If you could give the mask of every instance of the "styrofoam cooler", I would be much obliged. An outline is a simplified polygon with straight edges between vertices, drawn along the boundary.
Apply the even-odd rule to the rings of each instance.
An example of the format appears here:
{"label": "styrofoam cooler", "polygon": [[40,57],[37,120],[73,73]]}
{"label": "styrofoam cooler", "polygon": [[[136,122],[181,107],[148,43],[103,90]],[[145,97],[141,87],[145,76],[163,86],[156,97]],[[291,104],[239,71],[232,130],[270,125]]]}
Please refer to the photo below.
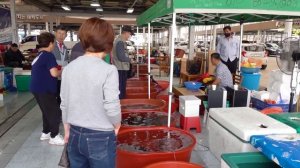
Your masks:
{"label": "styrofoam cooler", "polygon": [[209,133],[209,147],[211,152],[221,161],[221,154],[228,153],[253,152],[257,150],[249,143],[251,135],[259,135],[282,134],[291,134],[296,133],[296,130],[276,120],[253,109],[245,107],[240,107],[236,108],[214,108],[210,110],[209,115],[208,127]]}
{"label": "styrofoam cooler", "polygon": [[198,98],[194,96],[180,96],[179,99],[180,102],[179,111],[184,117],[195,117],[199,116],[199,108],[201,104],[201,100]]}

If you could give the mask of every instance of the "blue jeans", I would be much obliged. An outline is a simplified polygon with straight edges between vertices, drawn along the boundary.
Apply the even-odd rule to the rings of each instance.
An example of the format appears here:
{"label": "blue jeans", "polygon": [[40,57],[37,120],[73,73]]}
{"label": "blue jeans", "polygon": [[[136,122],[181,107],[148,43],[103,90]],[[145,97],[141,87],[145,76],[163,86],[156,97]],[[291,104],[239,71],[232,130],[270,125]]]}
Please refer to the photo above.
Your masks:
{"label": "blue jeans", "polygon": [[70,162],[70,167],[73,168],[115,168],[116,148],[116,137],[114,131],[97,131],[84,128],[75,126],[71,126],[70,131],[70,135],[68,144],[67,149]]}

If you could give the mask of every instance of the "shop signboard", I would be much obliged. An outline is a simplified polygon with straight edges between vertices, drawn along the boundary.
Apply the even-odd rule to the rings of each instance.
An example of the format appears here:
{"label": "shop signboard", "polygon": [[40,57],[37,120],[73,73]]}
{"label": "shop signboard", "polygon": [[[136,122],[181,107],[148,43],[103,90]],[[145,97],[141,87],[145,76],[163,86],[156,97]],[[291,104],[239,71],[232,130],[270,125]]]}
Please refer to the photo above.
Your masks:
{"label": "shop signboard", "polygon": [[11,17],[9,8],[4,7],[0,7],[0,44],[4,44],[9,43],[12,41],[12,32]]}

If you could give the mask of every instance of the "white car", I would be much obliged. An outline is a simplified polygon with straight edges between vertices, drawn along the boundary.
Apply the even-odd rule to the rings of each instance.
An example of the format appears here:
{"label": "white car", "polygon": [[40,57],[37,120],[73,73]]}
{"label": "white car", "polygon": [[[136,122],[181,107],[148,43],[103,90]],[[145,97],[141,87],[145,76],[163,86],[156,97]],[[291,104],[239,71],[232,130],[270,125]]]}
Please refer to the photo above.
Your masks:
{"label": "white car", "polygon": [[133,42],[129,41],[126,41],[127,49],[129,54],[133,54],[136,53],[136,50],[134,46]]}
{"label": "white car", "polygon": [[[19,49],[22,52],[32,49],[36,49],[37,43],[38,45],[37,39],[38,35],[30,35],[32,36],[28,36],[24,38],[21,42]],[[73,46],[78,42],[76,41],[64,41],[64,43],[69,51],[70,50],[74,47]]]}
{"label": "white car", "polygon": [[262,69],[266,69],[267,67],[268,57],[268,53],[266,52],[264,44],[242,44],[242,61],[243,61],[250,58],[257,59],[261,60],[262,62]]}

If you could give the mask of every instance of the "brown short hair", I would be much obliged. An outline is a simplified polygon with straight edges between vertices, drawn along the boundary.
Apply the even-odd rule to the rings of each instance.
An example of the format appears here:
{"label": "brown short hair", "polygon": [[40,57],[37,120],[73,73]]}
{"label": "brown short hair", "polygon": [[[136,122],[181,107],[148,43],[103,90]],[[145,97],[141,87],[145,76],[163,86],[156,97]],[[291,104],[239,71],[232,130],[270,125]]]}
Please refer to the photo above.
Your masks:
{"label": "brown short hair", "polygon": [[42,48],[46,48],[51,44],[49,43],[54,43],[55,37],[54,35],[48,32],[43,32],[45,33],[41,33],[37,38],[39,47]]}
{"label": "brown short hair", "polygon": [[113,28],[111,24],[104,20],[99,18],[94,17],[85,21],[81,26],[79,30],[79,35],[83,49],[86,51],[93,52],[104,52],[108,53],[112,50],[114,39],[114,32]]}

